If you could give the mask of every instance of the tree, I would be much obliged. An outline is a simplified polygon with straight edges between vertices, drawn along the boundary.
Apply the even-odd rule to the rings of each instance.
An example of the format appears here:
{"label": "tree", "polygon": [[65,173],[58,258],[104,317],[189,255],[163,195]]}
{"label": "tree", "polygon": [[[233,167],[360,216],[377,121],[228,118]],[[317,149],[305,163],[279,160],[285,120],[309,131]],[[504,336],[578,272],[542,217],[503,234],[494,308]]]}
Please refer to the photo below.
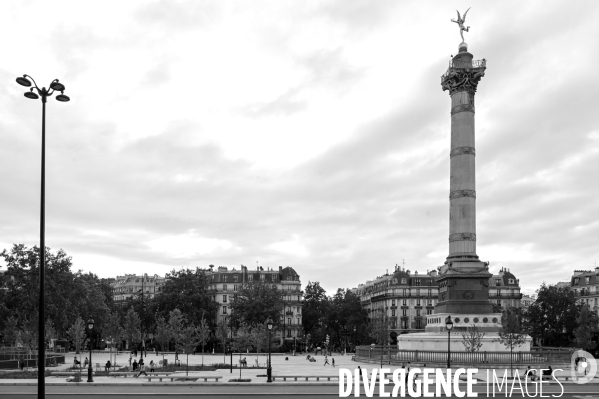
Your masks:
{"label": "tree", "polygon": [[190,321],[195,323],[200,321],[203,316],[210,320],[216,318],[217,308],[217,304],[213,299],[213,291],[209,287],[209,281],[204,270],[197,268],[194,270],[187,269],[177,271],[173,270],[167,276],[167,280],[161,291],[154,299],[155,312],[151,313],[168,318],[172,309],[179,309],[186,317]]}
{"label": "tree", "polygon": [[499,337],[498,341],[510,349],[510,362],[511,376],[513,376],[513,349],[520,346],[526,342],[527,336],[524,332],[523,334],[521,328],[516,312],[511,309],[507,309],[503,312],[501,321],[502,325],[500,332],[498,333]]}
{"label": "tree", "polygon": [[129,341],[131,345],[130,349],[133,349],[136,344],[141,341],[141,330],[140,332],[141,321],[139,315],[134,311],[133,307],[130,307],[125,316],[123,324],[125,338]]}
{"label": "tree", "polygon": [[202,346],[202,369],[203,371],[204,362],[203,364],[204,356],[204,347],[210,336],[210,328],[208,324],[204,318],[202,318],[200,324],[197,328],[197,339]]}
{"label": "tree", "polygon": [[80,348],[83,341],[85,337],[85,324],[81,317],[77,317],[77,318],[73,324],[68,330],[67,333],[73,341],[75,345],[76,350],[76,354],[79,354]]}
{"label": "tree", "polygon": [[226,346],[226,339],[229,334],[230,329],[229,328],[226,318],[221,318],[218,323],[216,328],[215,335],[221,339],[223,348],[223,362],[226,362],[225,358]]}
{"label": "tree", "polygon": [[45,324],[44,332],[45,334],[45,340],[49,342],[52,338],[57,338],[56,334],[56,330],[55,330],[53,321],[49,318],[47,318]]}
{"label": "tree", "polygon": [[467,332],[462,333],[462,343],[465,347],[465,351],[470,352],[477,352],[482,346],[482,340],[486,334],[479,332],[478,327],[473,323],[471,327],[467,327]]}
{"label": "tree", "polygon": [[[4,341],[10,344],[11,347],[16,346],[16,343],[19,337],[19,331],[17,327],[18,323],[18,318],[12,317],[13,316],[7,318],[3,332]],[[10,352],[14,354],[14,350]]]}
{"label": "tree", "polygon": [[176,361],[178,357],[179,347],[177,343],[181,339],[180,337],[183,332],[184,325],[185,323],[185,319],[182,313],[179,309],[175,308],[175,309],[169,312],[169,319],[168,324],[171,337],[175,341]]}
{"label": "tree", "polygon": [[175,336],[175,342],[178,350],[186,354],[187,360],[186,371],[186,375],[188,375],[188,359],[189,353],[194,353],[195,349],[199,343],[197,336],[197,329],[192,322],[187,325],[181,328],[180,333]]}
{"label": "tree", "polygon": [[549,346],[567,346],[577,325],[576,321],[579,315],[580,307],[576,303],[576,299],[573,292],[567,287],[548,286],[544,283],[537,292],[537,299],[534,303],[530,305],[523,318],[524,330],[532,337],[538,340],[542,341],[542,345]]}
{"label": "tree", "polygon": [[593,342],[592,340],[593,336],[593,331],[597,329],[598,322],[598,318],[596,314],[592,311],[586,303],[582,305],[579,316],[577,320],[577,326],[574,332],[575,341],[578,346],[585,350],[589,349]]}
{"label": "tree", "polygon": [[[100,284],[96,275],[90,274],[75,273],[71,271],[72,265],[72,259],[64,251],[60,250],[53,252],[46,246],[45,253],[45,315],[53,321],[57,336],[62,336],[81,314],[90,315],[100,326],[108,313],[105,291],[107,287]],[[22,244],[14,244],[10,250],[4,249],[0,254],[6,264],[6,272],[1,277],[0,304],[0,327],[9,316],[15,314],[38,315],[38,296],[30,294],[39,292],[39,247],[29,248]]]}
{"label": "tree", "polygon": [[326,291],[320,285],[318,281],[314,282],[309,281],[305,289],[303,300],[302,315],[302,323],[305,331],[313,336],[318,341],[324,337],[315,336],[316,330],[322,327],[327,317],[329,305],[329,299],[326,294]]}
{"label": "tree", "polygon": [[276,325],[279,325],[283,308],[282,292],[276,286],[259,281],[254,281],[245,284],[240,288],[235,299],[231,304],[232,309],[239,321],[249,326],[256,324],[263,324],[270,316]]}
{"label": "tree", "polygon": [[164,357],[165,349],[167,348],[171,338],[171,333],[168,325],[164,317],[160,316],[157,320],[156,325],[155,335],[155,339],[160,345],[162,350],[163,356],[163,364],[164,362]]}
{"label": "tree", "polygon": [[[110,346],[110,359],[112,359],[112,348],[114,348],[119,344],[121,340],[124,335],[124,331],[120,324],[120,318],[118,312],[112,312],[105,321],[102,330],[103,335]],[[112,363],[113,367],[116,366],[116,354],[115,359]]]}
{"label": "tree", "polygon": [[38,331],[38,321],[37,316],[34,316],[30,318],[26,317],[23,322],[21,328],[20,338],[23,345],[27,350],[30,355],[32,350],[38,346],[39,329]]}

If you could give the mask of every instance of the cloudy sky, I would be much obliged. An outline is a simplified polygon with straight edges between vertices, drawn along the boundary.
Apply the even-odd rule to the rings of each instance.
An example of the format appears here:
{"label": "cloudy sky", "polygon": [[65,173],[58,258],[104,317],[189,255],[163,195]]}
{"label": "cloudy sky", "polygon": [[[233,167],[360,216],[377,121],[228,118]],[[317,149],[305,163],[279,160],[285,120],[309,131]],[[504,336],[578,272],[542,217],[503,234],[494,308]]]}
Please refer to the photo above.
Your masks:
{"label": "cloudy sky", "polygon": [[122,273],[165,273],[175,268],[214,265],[263,267],[293,266],[304,281],[319,281],[331,293],[338,287],[354,287],[405,261],[406,268],[425,272],[442,264],[448,252],[450,98],[439,82],[461,39],[452,18],[472,5],[465,24],[472,27],[465,38],[476,59],[487,58],[487,70],[476,96],[478,254],[495,271],[507,266],[531,293],[542,283],[568,280],[574,269],[591,269],[599,255],[599,5],[596,1],[301,1],[16,1],[0,3],[0,34],[3,39],[0,75],[0,250],[16,243],[39,246],[39,205],[41,102],[26,99],[14,78],[27,72],[42,86],[57,78],[65,84],[71,103],[49,100],[47,107],[46,245],[71,254],[76,268],[110,278]]}

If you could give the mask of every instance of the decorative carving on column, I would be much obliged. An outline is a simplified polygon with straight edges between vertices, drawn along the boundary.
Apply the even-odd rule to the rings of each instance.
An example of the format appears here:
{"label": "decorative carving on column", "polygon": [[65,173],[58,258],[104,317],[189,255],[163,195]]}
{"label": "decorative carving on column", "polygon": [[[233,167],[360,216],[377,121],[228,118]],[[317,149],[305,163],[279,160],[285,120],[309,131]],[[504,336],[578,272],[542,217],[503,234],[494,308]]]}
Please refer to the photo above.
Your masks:
{"label": "decorative carving on column", "polygon": [[451,200],[464,197],[476,198],[476,192],[473,190],[455,190],[450,193],[450,200]]}
{"label": "decorative carving on column", "polygon": [[476,156],[475,152],[475,148],[473,147],[458,147],[453,149],[452,149],[450,153],[450,157],[467,154]]}
{"label": "decorative carving on column", "polygon": [[476,241],[476,234],[472,233],[455,233],[449,235],[449,242],[460,241]]}
{"label": "decorative carving on column", "polygon": [[[464,68],[460,66],[458,67],[450,67],[446,74],[442,76],[442,91],[449,90],[451,96],[452,95],[458,92],[467,91],[472,97],[476,93],[477,87],[480,80],[484,75],[485,66],[478,67],[472,66],[475,68]],[[473,61],[474,64],[477,61]]]}
{"label": "decorative carving on column", "polygon": [[474,106],[470,104],[461,104],[456,106],[451,109],[451,115],[453,115],[462,112],[475,112]]}
{"label": "decorative carving on column", "polygon": [[475,295],[476,294],[472,291],[464,291],[462,294],[462,298],[466,300],[470,300],[474,299]]}

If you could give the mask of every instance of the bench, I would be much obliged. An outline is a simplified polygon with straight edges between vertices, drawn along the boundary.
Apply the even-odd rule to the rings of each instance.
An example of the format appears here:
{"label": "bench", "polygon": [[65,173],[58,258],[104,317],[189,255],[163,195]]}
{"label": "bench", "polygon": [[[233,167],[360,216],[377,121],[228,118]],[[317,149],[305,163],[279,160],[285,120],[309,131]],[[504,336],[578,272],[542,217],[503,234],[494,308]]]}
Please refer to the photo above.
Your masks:
{"label": "bench", "polygon": [[125,377],[131,376],[135,376],[140,373],[136,372],[109,372],[109,376],[116,376],[114,377],[121,376]]}
{"label": "bench", "polygon": [[54,371],[50,374],[53,376],[72,376],[82,374],[82,373],[81,373],[77,371]]}
{"label": "bench", "polygon": [[154,379],[158,378],[161,383],[163,378],[167,378],[173,373],[158,373],[148,372],[146,377],[150,383],[153,377]]}
{"label": "bench", "polygon": [[339,379],[339,375],[332,375],[326,376],[328,375],[312,376],[292,376],[280,375],[274,376],[274,375],[271,377],[274,382],[276,378],[281,379],[285,382],[287,378],[291,379],[292,378],[296,381],[300,378],[305,378],[305,381],[309,381],[307,380],[310,379],[315,378],[317,382],[318,381],[322,378],[322,379],[326,378],[328,382],[329,380],[330,382],[331,378],[335,379]]}
{"label": "bench", "polygon": [[187,380],[191,380],[196,381],[200,379],[204,379],[204,382],[207,382],[208,379],[213,379],[217,382],[223,377],[219,376],[177,376],[171,375],[167,377],[164,378],[170,378],[172,383],[172,381],[183,380],[183,381]]}

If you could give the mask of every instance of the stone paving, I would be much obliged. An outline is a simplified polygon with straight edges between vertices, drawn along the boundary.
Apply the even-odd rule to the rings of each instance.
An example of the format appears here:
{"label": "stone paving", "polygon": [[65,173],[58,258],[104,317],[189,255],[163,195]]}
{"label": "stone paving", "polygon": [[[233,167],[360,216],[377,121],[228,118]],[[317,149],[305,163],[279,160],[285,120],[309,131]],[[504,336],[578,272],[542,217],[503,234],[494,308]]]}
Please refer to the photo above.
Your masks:
{"label": "stone paving", "polygon": [[[317,362],[309,362],[304,354],[297,353],[298,356],[277,354],[272,356],[272,375],[313,375],[326,376],[339,374],[339,367],[354,370],[359,366],[363,369],[369,371],[375,368],[380,368],[380,364],[357,362],[351,360],[352,355],[335,354],[329,357],[329,364],[335,359],[335,368],[331,365],[324,365],[324,356],[320,355],[316,356]],[[266,369],[256,369],[251,367],[256,361],[256,354],[244,354],[241,358],[245,357],[250,367],[241,369],[241,379],[252,379],[251,383],[261,384],[266,382]],[[148,384],[147,378],[117,377],[110,377],[94,376],[94,383],[121,384]],[[214,371],[192,371],[189,375],[206,375],[221,376],[222,378],[217,384],[225,383],[234,378],[240,378],[240,370],[234,368],[232,373],[227,369],[218,369]],[[230,359],[228,355],[224,361],[222,354],[204,354],[204,364],[225,363],[229,364]],[[92,359],[95,367],[98,362],[102,370],[110,355],[106,353],[94,353]],[[74,353],[66,353],[67,363],[56,367],[50,367],[49,370],[63,370],[73,365]],[[129,364],[129,353],[123,352],[117,356],[117,365],[122,366]],[[0,379],[0,384],[29,383],[36,383],[36,380]],[[143,361],[147,366],[152,359],[157,364],[162,358],[161,354],[156,355],[149,352]],[[189,365],[201,365],[202,357],[200,353],[195,355],[189,355]],[[46,377],[46,383],[66,383],[66,377]],[[487,377],[487,369],[480,369],[476,376],[479,380],[486,381]],[[259,354],[258,359],[260,366],[266,366],[266,354]],[[185,373],[186,356],[179,356],[182,364],[180,373]],[[170,363],[174,363],[175,356],[172,352],[163,356]],[[392,371],[401,367],[383,364],[383,368],[388,368]],[[82,378],[85,383],[87,377],[87,369],[82,369]],[[275,380],[275,384],[289,384],[290,381]],[[216,382],[206,382],[202,380],[191,384],[212,384]],[[234,365],[239,363],[239,355],[235,355],[233,359]],[[569,371],[555,373],[559,376],[569,375]],[[90,355],[83,354],[77,356],[79,360],[84,359]],[[518,367],[518,372],[522,375],[525,369]],[[337,380],[332,380],[330,384],[338,384]],[[190,384],[189,382],[179,382],[176,384]],[[308,383],[317,383],[315,379]],[[323,380],[317,382],[322,384]],[[258,375],[265,375],[259,378]]]}

